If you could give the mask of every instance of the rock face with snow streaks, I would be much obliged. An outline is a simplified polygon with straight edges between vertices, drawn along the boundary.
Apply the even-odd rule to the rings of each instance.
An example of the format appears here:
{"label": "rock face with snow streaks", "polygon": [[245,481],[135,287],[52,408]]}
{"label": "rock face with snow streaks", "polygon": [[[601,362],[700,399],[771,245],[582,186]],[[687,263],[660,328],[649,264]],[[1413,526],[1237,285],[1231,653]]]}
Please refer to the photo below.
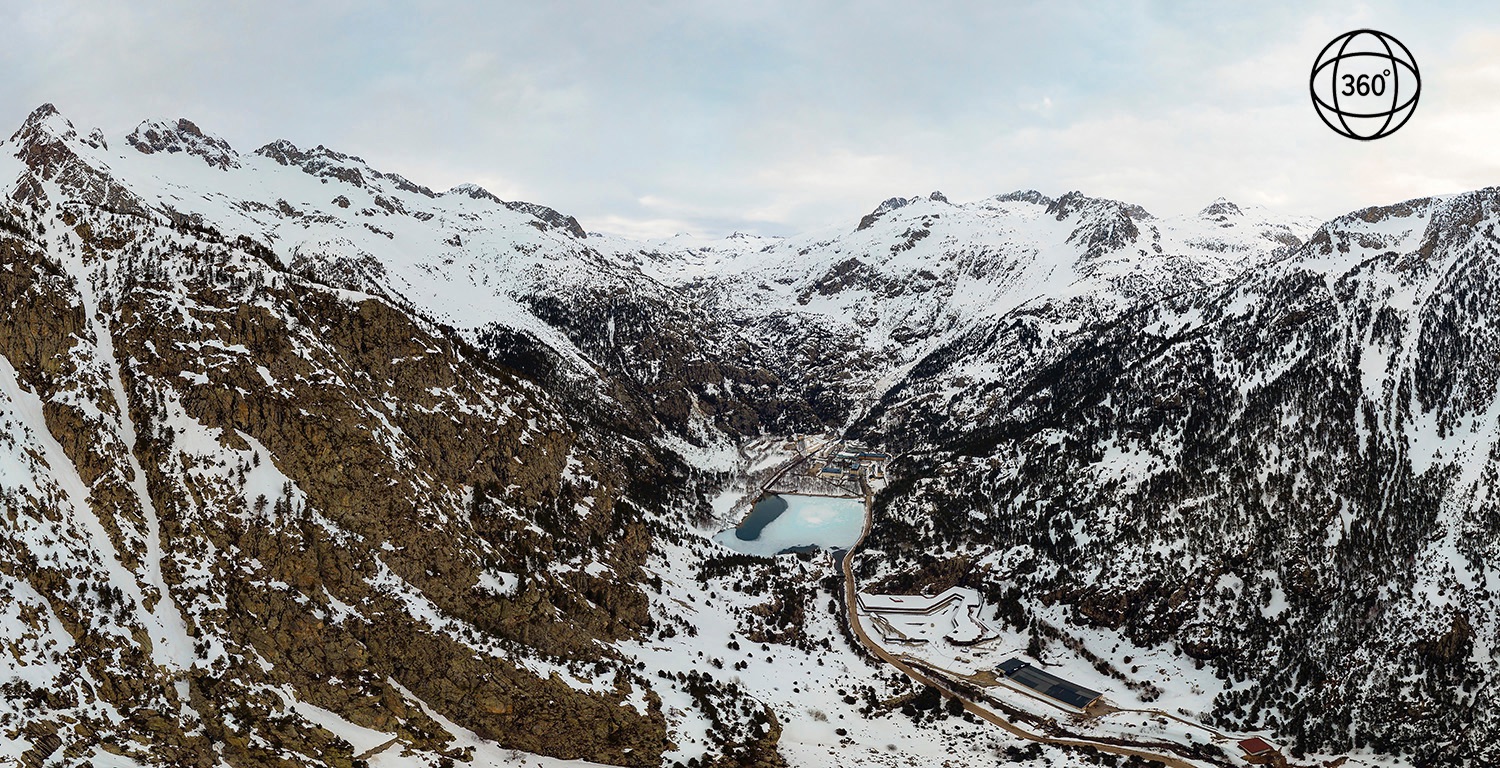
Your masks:
{"label": "rock face with snow streaks", "polygon": [[[624,765],[656,765],[671,743],[652,683],[609,644],[651,629],[643,570],[652,537],[646,522],[684,499],[681,460],[620,435],[576,395],[551,389],[470,345],[458,333],[385,298],[328,287],[284,271],[280,255],[257,239],[224,232],[213,216],[143,204],[133,211],[107,209],[85,183],[112,171],[55,113],[40,113],[5,151],[24,160],[15,185],[43,191],[5,209],[0,277],[0,419],[6,424],[0,481],[6,651],[27,669],[5,682],[4,728],[26,741],[54,733],[69,760],[105,750],[152,765],[353,765],[356,750],[318,716],[397,737],[412,750],[463,757],[452,744],[457,727],[509,748]],[[728,732],[742,732],[756,706],[726,691],[718,700]],[[264,215],[264,209],[237,200],[225,209]]]}

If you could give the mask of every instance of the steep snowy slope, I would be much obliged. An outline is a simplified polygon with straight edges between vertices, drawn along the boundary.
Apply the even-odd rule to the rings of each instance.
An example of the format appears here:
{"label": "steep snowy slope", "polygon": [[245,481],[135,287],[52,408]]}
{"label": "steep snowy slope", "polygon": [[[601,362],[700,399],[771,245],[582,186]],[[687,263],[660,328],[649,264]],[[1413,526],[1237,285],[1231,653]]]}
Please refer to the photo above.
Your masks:
{"label": "steep snowy slope", "polygon": [[[983,585],[997,595],[1015,589],[1031,611],[1061,603],[1073,623],[1116,631],[1123,642],[1112,662],[1129,675],[1129,653],[1166,644],[1212,667],[1224,684],[1214,708],[1219,723],[1279,730],[1298,750],[1402,752],[1423,764],[1487,764],[1495,760],[1492,689],[1499,655],[1496,472],[1500,453],[1500,367],[1496,361],[1498,190],[1368,209],[1328,222],[1289,258],[1254,268],[1222,287],[1176,296],[1085,327],[1042,363],[953,389],[936,364],[930,382],[907,381],[904,401],[891,398],[876,430],[910,449],[900,480],[885,499],[876,544],[900,555],[883,571]],[[990,341],[1000,349],[1026,349],[1025,318]]]}

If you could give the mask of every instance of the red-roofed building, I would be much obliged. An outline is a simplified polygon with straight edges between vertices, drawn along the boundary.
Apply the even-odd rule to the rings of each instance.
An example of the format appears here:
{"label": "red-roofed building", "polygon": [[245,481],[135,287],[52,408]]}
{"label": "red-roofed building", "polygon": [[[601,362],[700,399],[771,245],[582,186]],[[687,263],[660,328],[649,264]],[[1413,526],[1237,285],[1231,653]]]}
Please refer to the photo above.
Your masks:
{"label": "red-roofed building", "polygon": [[1238,746],[1245,754],[1245,758],[1248,762],[1260,764],[1270,763],[1277,754],[1274,747],[1264,740],[1258,737],[1251,737],[1238,742]]}

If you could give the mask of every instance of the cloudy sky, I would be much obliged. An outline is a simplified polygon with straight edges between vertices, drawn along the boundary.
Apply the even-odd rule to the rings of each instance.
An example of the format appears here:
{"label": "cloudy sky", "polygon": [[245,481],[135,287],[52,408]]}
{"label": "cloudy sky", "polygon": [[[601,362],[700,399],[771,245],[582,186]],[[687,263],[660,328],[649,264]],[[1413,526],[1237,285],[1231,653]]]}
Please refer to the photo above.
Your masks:
{"label": "cloudy sky", "polygon": [[[18,125],[39,103],[54,102],[73,122],[121,136],[146,117],[188,117],[247,152],[277,138],[339,149],[438,189],[473,180],[503,197],[544,203],[578,216],[588,229],[643,235],[795,232],[855,220],[885,197],[941,191],[957,202],[1030,187],[1055,195],[1071,189],[1136,202],[1161,216],[1197,210],[1219,196],[1293,213],[1329,216],[1367,205],[1500,183],[1500,4],[1362,3],[1108,3],[697,1],[617,2],[109,2],[0,0],[0,127]],[[1339,137],[1319,121],[1308,98],[1308,73],[1320,49],[1335,36],[1365,26],[1401,38],[1420,64],[1425,87],[1415,117],[1396,135],[1367,144]]]}

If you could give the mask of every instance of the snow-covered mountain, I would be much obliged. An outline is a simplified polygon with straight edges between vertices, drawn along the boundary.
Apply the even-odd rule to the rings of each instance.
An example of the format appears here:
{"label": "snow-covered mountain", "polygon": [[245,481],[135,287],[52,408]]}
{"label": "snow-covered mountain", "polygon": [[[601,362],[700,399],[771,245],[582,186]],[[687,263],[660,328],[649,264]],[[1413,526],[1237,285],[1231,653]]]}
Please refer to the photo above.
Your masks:
{"label": "snow-covered mountain", "polygon": [[1201,720],[1279,735],[1304,750],[1402,755],[1422,765],[1489,759],[1494,648],[1496,404],[1493,191],[1370,209],[1322,224],[1216,201],[1195,215],[1161,219],[1130,203],[1027,191],[956,204],[939,194],[887,200],[862,219],[797,237],[641,242],[589,232],[586,223],[541,204],[502,200],[472,184],[439,193],[341,152],[278,141],[245,153],[188,120],[148,120],[123,139],[83,130],[44,105],[0,149],[0,420],[6,424],[0,450],[0,643],[15,662],[0,668],[0,757],[94,765],[402,765],[519,760],[504,750],[624,765],[902,764],[916,758],[1096,761],[1097,754],[1022,744],[982,722],[902,717],[909,684],[877,667],[841,629],[839,570],[824,557],[735,558],[712,542],[747,470],[791,432],[851,433],[898,454],[861,566],[862,578],[908,589],[973,586],[1023,633],[1113,632],[1124,651],[1098,661],[1130,679],[1132,651],[1178,648],[1224,680]]}
{"label": "snow-covered mountain", "polygon": [[[1421,765],[1475,765],[1493,762],[1497,629],[1496,463],[1500,458],[1500,367],[1494,355],[1499,277],[1494,222],[1500,218],[1500,189],[1362,210],[1323,224],[1300,249],[1214,287],[1166,298],[1088,327],[995,375],[974,375],[972,349],[1031,350],[1046,319],[1020,312],[1006,328],[936,352],[881,403],[864,427],[906,448],[905,483],[884,498],[890,523],[875,534],[894,553],[944,552],[945,568],[928,555],[899,554],[878,565],[882,573],[943,573],[930,586],[952,581],[1034,596],[1081,626],[1101,627],[1136,646],[1169,645],[1213,669],[1222,683],[1213,719],[1226,727],[1276,729],[1300,751],[1410,751]],[[1129,648],[1110,661],[1124,669]],[[933,515],[957,507],[966,515]]]}

